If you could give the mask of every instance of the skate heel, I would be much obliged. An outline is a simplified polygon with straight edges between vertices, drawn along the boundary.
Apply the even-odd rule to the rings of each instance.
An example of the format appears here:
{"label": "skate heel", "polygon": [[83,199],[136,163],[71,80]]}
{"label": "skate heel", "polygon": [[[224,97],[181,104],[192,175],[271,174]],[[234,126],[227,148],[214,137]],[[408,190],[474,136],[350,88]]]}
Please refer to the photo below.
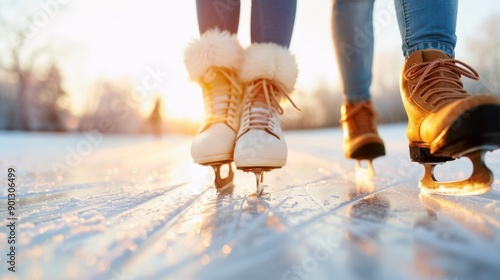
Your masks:
{"label": "skate heel", "polygon": [[409,149],[410,155],[410,159],[412,162],[425,163],[433,163],[437,164],[442,163],[453,160],[455,159],[451,157],[436,156],[431,154],[430,149],[427,147],[420,147],[417,145],[411,145],[410,143]]}

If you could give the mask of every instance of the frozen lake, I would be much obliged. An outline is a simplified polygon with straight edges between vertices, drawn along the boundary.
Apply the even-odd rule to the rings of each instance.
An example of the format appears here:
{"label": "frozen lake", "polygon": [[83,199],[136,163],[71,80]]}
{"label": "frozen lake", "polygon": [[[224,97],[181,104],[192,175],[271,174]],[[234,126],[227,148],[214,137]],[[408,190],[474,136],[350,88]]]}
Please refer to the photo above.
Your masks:
{"label": "frozen lake", "polygon": [[[163,136],[160,140],[149,136],[102,135],[96,132],[69,135],[0,132],[0,174],[2,190],[0,194],[0,279],[242,279],[493,279],[500,279],[500,151],[486,154],[486,163],[495,174],[492,192],[478,196],[456,197],[435,195],[429,196],[419,195],[418,182],[423,173],[423,166],[409,162],[405,125],[387,125],[379,128],[386,145],[387,156],[373,161],[377,176],[372,180],[356,179],[354,171],[355,162],[344,158],[342,150],[342,135],[339,129],[292,132],[286,134],[289,151],[288,165],[265,175],[265,194],[259,198],[250,196],[255,190],[254,175],[237,171],[233,188],[217,194],[212,184],[213,169],[193,164],[189,152],[191,138],[184,136]],[[16,273],[8,271],[8,240],[7,177],[8,167],[14,167],[16,176]],[[471,172],[471,165],[465,158],[437,167],[437,176],[442,179],[464,178]]]}

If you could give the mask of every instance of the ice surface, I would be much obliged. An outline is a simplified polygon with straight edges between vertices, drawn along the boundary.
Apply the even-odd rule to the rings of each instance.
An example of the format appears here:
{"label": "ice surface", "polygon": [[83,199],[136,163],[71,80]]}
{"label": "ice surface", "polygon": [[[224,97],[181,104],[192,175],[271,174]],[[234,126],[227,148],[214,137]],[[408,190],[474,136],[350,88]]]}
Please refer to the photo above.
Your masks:
{"label": "ice surface", "polygon": [[[387,156],[374,160],[373,165],[377,174],[372,180],[354,176],[355,162],[343,158],[341,130],[335,129],[286,133],[289,150],[288,165],[265,175],[265,193],[260,199],[250,196],[255,190],[255,178],[253,174],[236,171],[234,188],[218,195],[212,185],[213,169],[191,163],[189,151],[191,138],[179,136],[156,139],[148,136],[86,135],[0,133],[0,175],[2,179],[0,197],[0,279],[195,279],[465,279],[499,279],[500,271],[500,151],[486,154],[486,163],[495,174],[492,192],[483,195],[459,197],[420,194],[417,183],[423,174],[423,166],[408,161],[408,151],[404,125],[388,125],[379,129],[386,144]],[[6,168],[13,165],[17,170],[18,224],[18,261],[15,274],[7,271],[6,256]],[[455,161],[436,168],[436,175],[445,178],[461,177],[470,167],[466,161]]]}

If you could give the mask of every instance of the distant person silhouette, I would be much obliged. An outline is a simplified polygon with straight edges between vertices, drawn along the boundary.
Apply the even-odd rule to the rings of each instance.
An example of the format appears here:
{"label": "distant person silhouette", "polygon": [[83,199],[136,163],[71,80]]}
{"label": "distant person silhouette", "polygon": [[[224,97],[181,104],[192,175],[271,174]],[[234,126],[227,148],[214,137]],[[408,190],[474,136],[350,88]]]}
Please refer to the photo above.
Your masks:
{"label": "distant person silhouette", "polygon": [[155,104],[153,109],[150,115],[149,120],[152,129],[152,133],[157,137],[160,137],[162,133],[162,113],[161,115],[162,107],[162,102],[160,97],[156,97]]}

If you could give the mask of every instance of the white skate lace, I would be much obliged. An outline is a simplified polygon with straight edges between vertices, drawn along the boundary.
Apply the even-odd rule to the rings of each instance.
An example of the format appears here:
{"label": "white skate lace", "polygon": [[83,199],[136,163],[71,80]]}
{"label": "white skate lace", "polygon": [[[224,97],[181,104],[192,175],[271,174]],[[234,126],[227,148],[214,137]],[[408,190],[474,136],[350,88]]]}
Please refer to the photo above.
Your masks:
{"label": "white skate lace", "polygon": [[[439,58],[431,62],[423,62],[412,66],[404,73],[404,77],[406,80],[410,80],[420,76],[420,78],[417,83],[410,90],[410,98],[411,98],[418,93],[418,97],[423,99],[425,104],[432,100],[431,105],[433,107],[437,106],[440,101],[463,98],[469,95],[466,90],[463,89],[463,85],[460,79],[461,75],[465,76],[474,80],[478,80],[480,75],[470,66],[456,59],[443,59]],[[447,85],[439,86],[440,83],[445,83]]]}
{"label": "white skate lace", "polygon": [[224,87],[219,87],[212,89],[205,89],[203,94],[205,109],[205,126],[209,126],[211,124],[230,121],[236,117],[238,113],[239,100],[243,90],[242,89],[236,77],[227,70],[220,68],[210,68],[204,76],[204,80],[208,83],[213,80],[216,75],[219,74],[223,75],[230,83]]}
{"label": "white skate lace", "polygon": [[382,118],[374,109],[369,103],[365,102],[359,102],[354,104],[352,109],[341,119],[341,123],[346,122],[350,122],[349,129],[351,136],[367,133],[372,133],[376,131],[374,126],[373,119],[375,117],[379,122],[383,122]]}
{"label": "white skate lace", "polygon": [[281,98],[288,99],[294,108],[300,111],[288,94],[285,88],[279,83],[271,80],[261,79],[249,85],[243,101],[243,106],[241,107],[243,111],[242,120],[242,134],[251,129],[264,129],[271,133],[273,130],[275,125],[273,118],[274,114],[283,115],[284,111],[280,104]]}

